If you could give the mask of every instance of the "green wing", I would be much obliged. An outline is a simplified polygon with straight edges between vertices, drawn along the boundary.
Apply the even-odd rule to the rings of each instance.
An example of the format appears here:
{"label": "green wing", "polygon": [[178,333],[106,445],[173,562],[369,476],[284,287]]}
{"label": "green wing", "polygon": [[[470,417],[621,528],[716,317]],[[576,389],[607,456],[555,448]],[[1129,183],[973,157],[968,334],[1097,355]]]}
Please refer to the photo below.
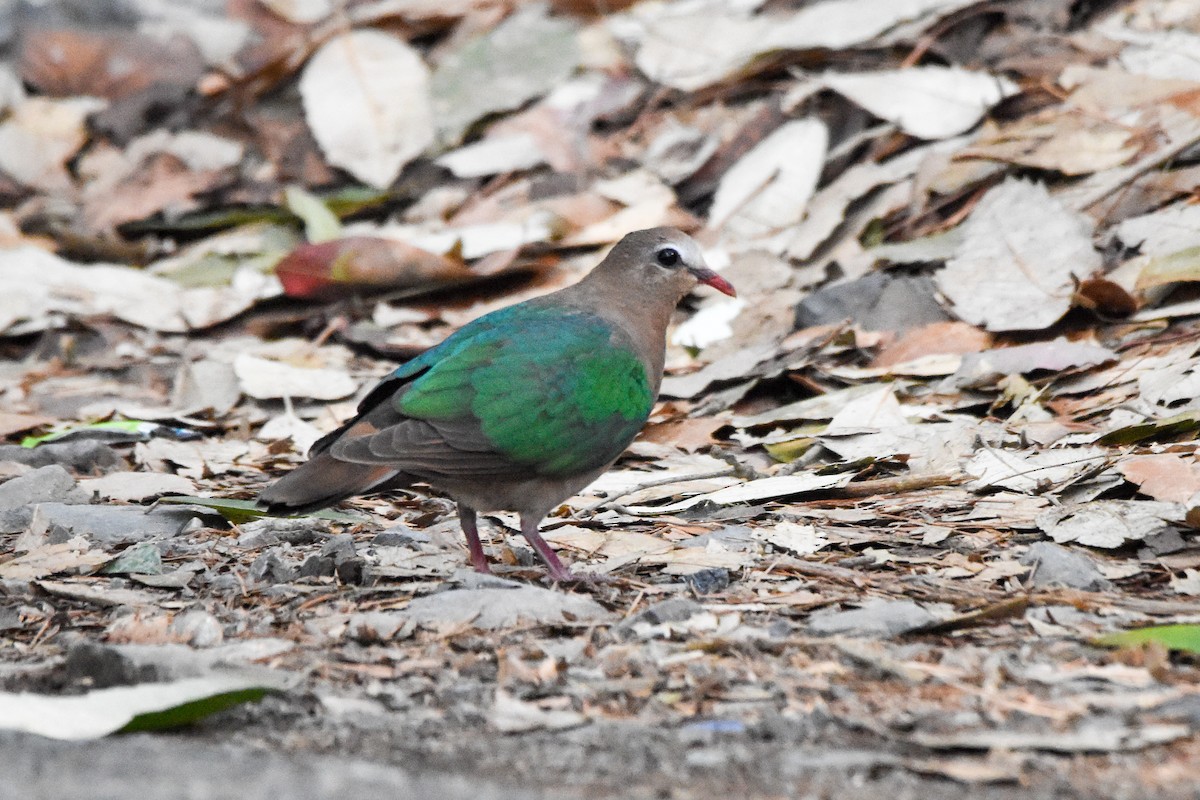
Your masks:
{"label": "green wing", "polygon": [[460,437],[467,450],[479,451],[480,436],[493,452],[538,474],[552,477],[593,470],[615,459],[634,438],[649,415],[654,400],[645,370],[630,346],[606,321],[585,312],[526,305],[501,310],[469,325],[436,348],[398,369],[395,378],[417,377],[394,399],[394,408],[403,417],[424,421],[446,431],[445,442],[452,449]]}

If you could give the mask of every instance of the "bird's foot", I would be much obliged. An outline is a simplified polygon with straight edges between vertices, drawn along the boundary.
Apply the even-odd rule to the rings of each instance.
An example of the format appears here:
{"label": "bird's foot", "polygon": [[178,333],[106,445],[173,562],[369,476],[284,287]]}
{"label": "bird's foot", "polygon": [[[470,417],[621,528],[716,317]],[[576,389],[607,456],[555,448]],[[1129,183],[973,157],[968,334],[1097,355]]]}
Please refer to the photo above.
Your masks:
{"label": "bird's foot", "polygon": [[482,574],[492,574],[487,558],[483,550],[478,532],[476,512],[469,507],[460,504],[458,508],[460,517],[460,524],[467,541],[471,564],[475,571]]}
{"label": "bird's foot", "polygon": [[554,551],[541,536],[537,529],[537,519],[522,517],[522,533],[534,549],[547,568],[546,582],[553,584],[567,584],[596,586],[613,582],[608,576],[574,572],[562,562]]}

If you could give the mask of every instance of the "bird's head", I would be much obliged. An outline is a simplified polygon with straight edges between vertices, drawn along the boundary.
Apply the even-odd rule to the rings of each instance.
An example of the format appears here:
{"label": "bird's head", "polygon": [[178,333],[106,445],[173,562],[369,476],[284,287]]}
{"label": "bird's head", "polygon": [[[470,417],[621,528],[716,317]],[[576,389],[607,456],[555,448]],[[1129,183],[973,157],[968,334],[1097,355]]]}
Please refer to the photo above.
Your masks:
{"label": "bird's head", "polygon": [[674,292],[676,300],[698,284],[708,285],[729,296],[736,297],[736,291],[730,283],[707,266],[698,243],[690,236],[674,228],[662,227],[632,232],[615,245],[605,261],[605,266],[627,273],[625,280],[640,286],[643,292]]}

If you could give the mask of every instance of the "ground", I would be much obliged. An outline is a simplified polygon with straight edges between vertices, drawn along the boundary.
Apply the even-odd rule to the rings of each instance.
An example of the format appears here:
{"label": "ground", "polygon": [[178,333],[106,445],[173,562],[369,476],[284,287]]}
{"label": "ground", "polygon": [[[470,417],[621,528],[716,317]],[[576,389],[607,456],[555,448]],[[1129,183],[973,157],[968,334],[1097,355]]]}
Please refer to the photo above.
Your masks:
{"label": "ground", "polygon": [[[3,797],[462,797],[1195,798],[1200,792],[1200,464],[1200,267],[1200,9],[1195,2],[713,2],[413,2],[59,0],[0,7],[0,743]],[[665,381],[647,427],[611,470],[544,520],[545,539],[587,581],[553,586],[508,512],[480,516],[492,576],[471,572],[454,502],[427,487],[354,499],[302,518],[265,517],[253,498],[350,416],[378,379],[479,315],[574,283],[628,231],[666,224],[688,230],[739,298],[701,288],[683,301],[668,333]]]}

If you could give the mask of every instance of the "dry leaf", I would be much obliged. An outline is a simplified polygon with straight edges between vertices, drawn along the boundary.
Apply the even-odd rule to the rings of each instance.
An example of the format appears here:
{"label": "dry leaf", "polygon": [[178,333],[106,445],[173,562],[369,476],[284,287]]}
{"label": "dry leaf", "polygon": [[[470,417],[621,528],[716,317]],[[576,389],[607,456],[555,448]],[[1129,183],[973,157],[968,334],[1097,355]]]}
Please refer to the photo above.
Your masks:
{"label": "dry leaf", "polygon": [[927,66],[888,71],[837,74],[829,73],[819,77],[823,83],[879,117],[895,123],[905,132],[924,139],[944,139],[963,133],[976,125],[989,108],[1017,91],[1016,85],[1004,78],[954,67]]}
{"label": "dry leaf", "polygon": [[796,224],[801,220],[808,201],[815,189],[824,164],[828,135],[825,125],[815,118],[786,123],[760,142],[725,173],[717,189],[709,215],[709,227],[721,229],[729,237],[755,238],[770,235]]}
{"label": "dry leaf", "polygon": [[1125,478],[1138,486],[1140,492],[1156,500],[1179,503],[1185,503],[1200,490],[1200,467],[1193,458],[1172,454],[1130,456],[1119,461],[1115,467]]}
{"label": "dry leaf", "polygon": [[374,30],[355,30],[328,40],[309,61],[298,83],[308,124],[328,161],[368,184],[382,189],[392,183],[405,165],[434,142],[434,124],[429,85],[429,72],[419,53],[399,38]]}
{"label": "dry leaf", "polygon": [[1090,226],[1086,219],[1065,209],[1040,185],[1012,179],[988,192],[964,225],[964,240],[954,256],[934,279],[952,303],[954,313],[965,321],[993,331],[1040,330],[1056,322],[1070,308],[1075,282],[1101,269],[1101,258],[1092,245]]}
{"label": "dry leaf", "polygon": [[466,279],[473,274],[459,260],[427,251],[413,245],[389,239],[355,236],[314,244],[301,244],[276,265],[275,271],[287,295],[300,298],[329,297],[365,289],[398,288],[418,286],[432,286],[449,281]]}

